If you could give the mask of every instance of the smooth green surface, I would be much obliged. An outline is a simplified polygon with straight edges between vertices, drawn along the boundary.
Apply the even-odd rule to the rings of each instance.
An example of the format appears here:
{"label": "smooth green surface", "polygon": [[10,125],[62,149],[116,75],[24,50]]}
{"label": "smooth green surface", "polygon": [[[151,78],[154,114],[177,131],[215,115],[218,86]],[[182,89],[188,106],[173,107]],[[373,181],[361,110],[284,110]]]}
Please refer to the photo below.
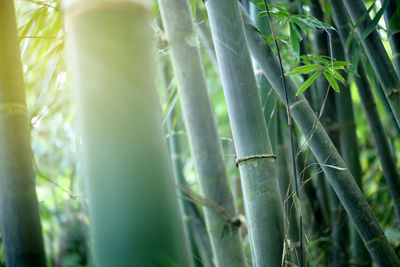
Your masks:
{"label": "smooth green surface", "polygon": [[[202,195],[220,205],[228,212],[232,219],[236,217],[236,213],[232,194],[229,188],[221,146],[207,90],[204,72],[198,46],[198,41],[193,26],[191,14],[187,0],[159,0],[160,10],[169,45],[169,49],[177,82],[185,127],[188,134],[190,148],[194,161],[196,172]],[[236,227],[214,208],[205,206],[205,218],[213,249],[214,260],[217,266],[245,266],[245,260],[241,244],[241,240],[238,227]],[[226,227],[232,230],[228,233],[223,233]]]}
{"label": "smooth green surface", "polygon": [[[312,151],[320,163],[323,162],[322,167],[329,181],[361,236],[374,261],[380,266],[395,266],[400,265],[400,262],[390,245],[370,207],[351,174],[322,126],[306,100],[302,95],[296,97],[297,88],[291,80],[287,78],[288,92],[293,117],[297,125],[305,137],[309,138],[312,132],[309,144]],[[262,68],[264,73],[281,99],[285,99],[284,92],[280,79],[279,65],[278,60],[268,45],[259,33],[245,12],[242,11],[246,34],[250,50],[255,58]]]}
{"label": "smooth green surface", "polygon": [[20,58],[19,43],[17,37],[17,28],[13,0],[0,1],[0,149],[0,217],[2,238],[7,266],[12,267],[23,267],[28,266],[37,267],[46,266],[45,256],[39,212],[35,187],[35,176],[33,168],[33,157],[30,145],[30,139],[28,123],[28,113],[26,107],[24,82]]}
{"label": "smooth green surface", "polygon": [[[248,157],[271,154],[272,150],[262,109],[260,99],[248,49],[239,7],[238,0],[208,0],[206,5],[219,67],[219,71],[224,91],[237,158],[242,159]],[[255,266],[280,266],[283,249],[284,232],[283,213],[275,172],[275,162],[273,158],[263,158],[243,161],[239,167],[243,191],[245,208],[255,259]]]}
{"label": "smooth green surface", "polygon": [[143,8],[139,8],[134,4],[127,6],[116,2],[108,5],[106,3],[98,8],[94,5],[80,12],[67,13],[66,18],[68,29],[67,45],[72,77],[77,94],[80,131],[82,138],[81,156],[85,170],[85,181],[95,262],[96,266],[190,266],[189,256],[185,243],[182,221],[179,213],[172,173],[167,161],[167,153],[161,130],[160,110],[155,88],[151,60],[151,33],[148,15]]}

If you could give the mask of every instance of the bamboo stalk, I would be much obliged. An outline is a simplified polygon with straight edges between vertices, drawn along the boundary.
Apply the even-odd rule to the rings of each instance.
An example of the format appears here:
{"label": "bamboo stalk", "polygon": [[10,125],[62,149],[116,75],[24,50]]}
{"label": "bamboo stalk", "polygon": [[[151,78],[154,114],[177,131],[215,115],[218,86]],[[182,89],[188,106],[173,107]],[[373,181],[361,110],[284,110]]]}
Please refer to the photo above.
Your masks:
{"label": "bamboo stalk", "polygon": [[[391,33],[393,34],[388,33],[389,40],[392,52],[393,60],[397,74],[400,78],[400,32],[396,32],[398,33]],[[390,0],[388,5],[385,10],[384,15],[386,25],[388,30],[389,30],[389,24],[391,19],[393,15],[400,7],[397,6],[396,0]],[[382,5],[384,2],[384,0],[381,0]]]}
{"label": "bamboo stalk", "polygon": [[[261,99],[261,103],[268,131],[268,134],[270,138],[272,149],[275,153],[277,144],[277,95],[273,90],[271,85],[266,78],[262,75],[262,71],[254,61],[253,64],[256,75],[256,80],[259,93]],[[271,33],[267,17],[260,14],[261,10],[252,3],[250,3],[250,13],[253,20],[264,36],[269,36]]]}
{"label": "bamboo stalk", "polygon": [[[352,221],[356,227],[366,246],[378,266],[393,266],[400,265],[400,262],[390,245],[377,220],[354,179],[322,126],[315,115],[310,106],[303,96],[295,96],[297,89],[292,80],[287,79],[289,99],[292,104],[292,111],[293,117],[304,136],[309,140],[309,144],[313,153],[322,166],[327,177]],[[281,77],[278,60],[271,49],[259,33],[246,13],[242,10],[242,15],[245,27],[247,39],[250,50],[280,98],[285,100],[284,90],[280,82]]]}
{"label": "bamboo stalk", "polygon": [[[188,133],[189,142],[202,195],[220,205],[229,213],[232,218],[236,217],[236,212],[226,173],[222,151],[210,102],[197,40],[188,3],[186,0],[159,0],[160,11],[169,44],[169,48],[178,85],[178,91],[182,107],[182,111],[185,127]],[[216,209],[205,207],[205,217],[217,266],[246,266],[238,228],[220,214]],[[224,230],[227,226],[231,229],[230,233],[224,235]]]}
{"label": "bamboo stalk", "polygon": [[[384,176],[388,185],[392,198],[394,202],[395,212],[398,222],[400,222],[400,178],[393,155],[391,151],[380,117],[377,110],[374,98],[368,79],[363,67],[360,63],[357,70],[361,78],[355,76],[353,77],[358,89],[362,104],[367,117],[368,124],[369,124],[374,143],[382,166]],[[334,6],[332,8],[338,25],[342,43],[344,45],[348,37],[349,23],[345,7],[342,2],[336,1]],[[347,57],[349,60],[351,53],[349,50]]]}
{"label": "bamboo stalk", "polygon": [[70,61],[72,78],[77,93],[78,107],[78,118],[81,126],[82,146],[81,154],[85,169],[87,196],[94,255],[96,266],[190,266],[190,259],[184,236],[182,220],[179,213],[175,187],[167,157],[166,145],[162,137],[159,103],[153,79],[151,55],[151,34],[148,10],[143,1],[138,0],[120,1],[107,0],[103,1],[78,1],[66,2],[66,10],[65,17],[68,33],[66,46]]}
{"label": "bamboo stalk", "polygon": [[[347,235],[345,234],[346,226],[346,216],[343,211],[343,208],[334,192],[332,187],[326,183],[329,203],[331,232],[330,234],[332,239],[330,250],[331,254],[329,258],[332,266],[341,266],[347,263],[347,248],[348,240],[346,240]],[[319,97],[316,103],[322,103],[326,96],[326,102],[322,114],[321,121],[337,150],[340,148],[340,131],[336,107],[335,92],[331,89],[327,80],[322,76],[317,79],[317,86]],[[324,56],[330,56],[329,48],[332,44],[332,37],[328,38],[328,33],[324,30],[320,29],[315,32],[314,49],[317,55]],[[324,21],[324,14],[320,2],[317,0],[312,0],[311,14],[320,21]],[[331,31],[330,36],[334,35]]]}
{"label": "bamboo stalk", "polygon": [[265,122],[263,115],[255,78],[247,45],[240,13],[239,4],[237,0],[208,0],[206,4],[216,52],[220,74],[225,96],[237,157],[237,162],[240,172],[245,205],[246,217],[247,217],[256,266],[280,266],[282,261],[284,234],[283,213],[275,172],[275,162]]}
{"label": "bamboo stalk", "polygon": [[[336,105],[340,127],[340,144],[341,154],[344,160],[360,189],[362,192],[362,178],[363,174],[359,157],[359,151],[356,132],[356,126],[350,88],[340,83],[340,94],[336,94]],[[370,258],[366,249],[359,235],[353,226],[349,224],[351,241],[351,247],[352,257],[351,262],[356,266],[370,266]],[[333,37],[332,40],[333,55],[336,60],[343,61],[346,59],[343,47],[340,41],[340,38],[336,32],[332,32]],[[342,76],[345,74],[341,72]]]}
{"label": "bamboo stalk", "polygon": [[285,226],[286,230],[285,233],[290,241],[290,246],[288,255],[291,262],[299,266],[300,253],[299,246],[299,228],[298,217],[295,205],[294,206],[293,184],[287,163],[288,159],[287,155],[291,155],[290,154],[284,140],[284,135],[282,127],[282,121],[280,120],[280,116],[277,116],[278,123],[277,124],[277,147],[276,151],[277,155],[276,171],[278,180],[278,184],[281,198],[283,204],[285,215]]}
{"label": "bamboo stalk", "polygon": [[[191,197],[179,190],[178,191],[179,205],[184,224],[186,237],[190,244],[192,253],[198,252],[200,255],[194,255],[194,262],[201,266],[211,267],[214,266],[213,261],[212,250],[205,223],[196,205],[192,202],[184,200],[185,197]],[[183,165],[180,146],[181,140],[180,135],[176,134],[177,130],[175,130],[176,126],[174,128],[174,119],[176,115],[176,112],[172,112],[166,122],[166,128],[168,139],[169,150],[175,182],[178,185],[188,187],[183,171],[184,166]],[[169,63],[165,60],[159,70],[163,91],[167,94],[169,85],[172,79]]]}
{"label": "bamboo stalk", "polygon": [[[376,29],[361,41],[362,45],[364,48],[367,56],[384,90],[397,122],[400,127],[400,80],[396,73],[394,68],[384,47]],[[367,10],[363,1],[361,0],[344,0],[343,2],[354,25],[358,20]],[[371,22],[369,15],[365,19],[356,29],[357,34],[361,37]]]}
{"label": "bamboo stalk", "polygon": [[35,176],[32,161],[32,153],[30,145],[30,140],[23,74],[21,65],[15,13],[13,1],[0,1],[0,114],[0,171],[0,215],[1,230],[5,254],[6,265],[11,267],[28,266],[46,266],[46,262],[42,234],[35,184]]}

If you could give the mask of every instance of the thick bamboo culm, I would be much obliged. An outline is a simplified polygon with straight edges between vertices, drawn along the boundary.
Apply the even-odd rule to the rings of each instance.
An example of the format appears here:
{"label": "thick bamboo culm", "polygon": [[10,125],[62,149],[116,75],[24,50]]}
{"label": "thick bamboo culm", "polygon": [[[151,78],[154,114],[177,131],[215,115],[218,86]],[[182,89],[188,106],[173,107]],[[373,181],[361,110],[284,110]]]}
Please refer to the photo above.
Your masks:
{"label": "thick bamboo culm", "polygon": [[[299,128],[308,141],[312,151],[321,165],[329,181],[358,231],[372,257],[378,266],[399,266],[400,262],[389,243],[376,218],[350,172],[325,131],[309,104],[303,96],[295,96],[297,89],[293,81],[287,78],[288,92],[293,117]],[[244,21],[247,39],[250,50],[278,95],[281,99],[285,99],[284,92],[281,82],[281,77],[278,60],[273,52],[256,28],[242,8],[242,16]]]}
{"label": "thick bamboo culm", "polygon": [[87,196],[95,265],[100,267],[119,266],[159,266],[167,263],[172,266],[190,266],[190,257],[184,237],[183,225],[178,206],[175,185],[167,158],[167,151],[161,128],[160,108],[154,81],[151,53],[152,46],[149,13],[143,1],[138,0],[104,1],[88,1],[74,1],[66,5],[67,50],[69,57],[73,84],[77,93],[79,129],[82,139],[81,156],[85,170],[85,187]]}
{"label": "thick bamboo culm", "polygon": [[246,214],[256,266],[280,266],[282,260],[284,235],[283,210],[275,174],[275,158],[273,154],[262,109],[252,66],[240,13],[239,2],[235,0],[207,0],[206,7],[209,18],[222,83],[237,157],[237,163],[240,171]]}
{"label": "thick bamboo culm", "polygon": [[[217,266],[246,266],[238,227],[233,224],[236,213],[232,193],[229,187],[221,146],[209,97],[196,34],[194,30],[191,13],[187,0],[159,0],[160,11],[168,41],[170,52],[175,74],[177,78],[177,84],[185,127],[188,134],[190,148],[194,160],[195,168],[202,195],[224,208],[231,218],[230,220],[213,207],[205,207],[205,218],[213,250],[214,260]],[[227,227],[229,229],[228,233],[223,233]]]}
{"label": "thick bamboo culm", "polygon": [[0,1],[0,131],[0,212],[1,234],[6,263],[10,267],[45,267],[46,263],[38,205],[35,186],[35,175],[33,167],[33,157],[30,145],[28,114],[25,99],[25,91],[23,74],[20,59],[19,42],[17,36],[17,27],[13,1]]}

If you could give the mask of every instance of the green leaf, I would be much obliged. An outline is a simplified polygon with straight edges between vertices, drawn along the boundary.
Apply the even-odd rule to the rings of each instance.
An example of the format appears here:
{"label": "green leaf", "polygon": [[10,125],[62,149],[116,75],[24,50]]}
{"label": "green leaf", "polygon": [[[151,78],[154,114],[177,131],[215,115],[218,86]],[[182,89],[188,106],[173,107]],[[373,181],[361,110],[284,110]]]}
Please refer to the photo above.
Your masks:
{"label": "green leaf", "polygon": [[335,91],[339,93],[340,91],[339,87],[331,72],[329,71],[331,70],[325,70],[323,73],[325,77],[331,86]]}
{"label": "green leaf", "polygon": [[400,32],[400,9],[397,9],[392,16],[392,18],[390,20],[388,30],[388,35],[392,35]]}
{"label": "green leaf", "polygon": [[334,69],[333,77],[337,80],[338,80],[343,84],[345,85],[346,81],[340,73],[335,70]]}
{"label": "green leaf", "polygon": [[302,38],[300,34],[296,28],[296,26],[292,23],[290,23],[289,30],[290,28],[290,33],[291,43],[293,50],[295,53],[296,57],[299,57],[300,55],[300,42],[299,35],[301,39]]}
{"label": "green leaf", "polygon": [[300,95],[302,93],[311,86],[314,81],[321,75],[321,72],[317,72],[315,73],[306,80],[299,89],[296,94],[296,96]]}
{"label": "green leaf", "polygon": [[285,76],[301,74],[307,74],[324,69],[326,67],[316,64],[309,64],[305,65],[294,68],[290,71],[286,73],[285,72]]}
{"label": "green leaf", "polygon": [[336,61],[333,63],[333,67],[336,71],[336,69],[344,69],[345,65],[346,66],[352,65],[348,62],[344,61]]}
{"label": "green leaf", "polygon": [[380,9],[377,13],[375,17],[372,21],[373,22],[369,23],[367,27],[363,33],[361,37],[361,40],[365,39],[366,37],[374,31],[380,20],[390,0],[385,0],[385,1]]}

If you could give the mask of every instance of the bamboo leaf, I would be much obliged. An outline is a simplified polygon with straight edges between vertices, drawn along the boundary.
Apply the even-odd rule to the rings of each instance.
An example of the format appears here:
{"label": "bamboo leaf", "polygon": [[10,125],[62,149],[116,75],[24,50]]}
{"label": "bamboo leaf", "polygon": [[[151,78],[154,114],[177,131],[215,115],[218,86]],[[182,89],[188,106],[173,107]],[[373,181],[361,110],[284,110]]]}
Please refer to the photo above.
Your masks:
{"label": "bamboo leaf", "polygon": [[300,55],[300,42],[299,35],[301,39],[302,38],[301,35],[296,28],[295,24],[294,23],[290,23],[289,30],[290,28],[290,33],[291,43],[293,50],[295,53],[296,57],[299,57]]}
{"label": "bamboo leaf", "polygon": [[285,76],[303,74],[310,74],[310,73],[324,69],[326,67],[316,64],[306,64],[308,65],[304,65],[297,67],[286,73],[285,72]]}
{"label": "bamboo leaf", "polygon": [[333,76],[337,81],[338,79],[341,83],[345,84],[346,80],[344,78],[338,71],[334,70]]}
{"label": "bamboo leaf", "polygon": [[325,77],[331,86],[335,91],[339,93],[340,91],[339,87],[335,79],[330,71],[331,70],[325,70],[323,73]]}
{"label": "bamboo leaf", "polygon": [[352,65],[349,62],[345,61],[336,61],[333,63],[333,67],[336,71],[336,69],[342,69],[347,66]]}
{"label": "bamboo leaf", "polygon": [[299,95],[309,88],[312,84],[321,74],[321,72],[316,72],[305,81],[299,89],[296,94],[297,97]]}

